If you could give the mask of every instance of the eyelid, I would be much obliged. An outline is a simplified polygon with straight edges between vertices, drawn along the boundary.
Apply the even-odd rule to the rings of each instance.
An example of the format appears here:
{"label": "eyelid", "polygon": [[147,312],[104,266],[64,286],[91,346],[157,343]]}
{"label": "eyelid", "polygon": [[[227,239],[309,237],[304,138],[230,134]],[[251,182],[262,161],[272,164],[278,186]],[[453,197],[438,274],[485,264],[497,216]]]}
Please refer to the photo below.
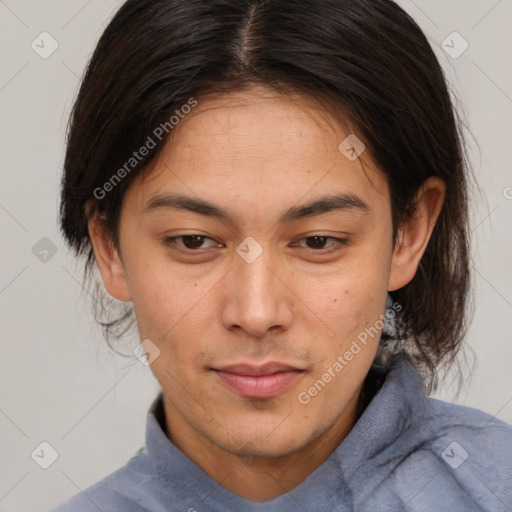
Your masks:
{"label": "eyelid", "polygon": [[342,238],[324,234],[313,234],[311,235],[303,236],[298,239],[300,242],[307,239],[316,238],[323,238],[335,241],[335,247],[330,249],[314,249],[306,247],[304,249],[321,254],[326,254],[335,251],[339,248],[345,246],[349,244],[349,239],[346,237]]}
{"label": "eyelid", "polygon": [[[170,236],[164,236],[161,241],[167,246],[175,248],[178,247],[177,250],[182,252],[186,252],[191,254],[194,253],[199,253],[203,250],[204,253],[204,248],[200,248],[195,250],[193,249],[189,249],[183,246],[176,243],[176,239],[182,239],[186,237],[197,236],[195,237],[200,237],[206,240],[210,240],[214,242],[216,241],[211,237],[197,233],[189,233],[191,234],[186,234]],[[211,248],[215,246],[211,246]]]}
{"label": "eyelid", "polygon": [[[292,242],[292,246],[297,247],[316,255],[326,255],[335,252],[341,248],[347,246],[350,242],[348,238],[343,238],[321,233],[314,233],[308,235],[299,237],[296,242]],[[164,236],[162,240],[165,246],[182,253],[193,255],[198,255],[210,252],[210,250],[215,248],[215,245],[205,248],[201,247],[197,249],[189,249],[177,243],[177,240],[194,236],[202,238],[204,240],[209,240],[215,242],[214,238],[198,233],[189,233],[191,234],[186,234],[170,236]],[[332,247],[317,249],[306,247],[299,243],[312,238],[322,238],[335,242],[330,246]],[[219,245],[217,242],[217,248]]]}

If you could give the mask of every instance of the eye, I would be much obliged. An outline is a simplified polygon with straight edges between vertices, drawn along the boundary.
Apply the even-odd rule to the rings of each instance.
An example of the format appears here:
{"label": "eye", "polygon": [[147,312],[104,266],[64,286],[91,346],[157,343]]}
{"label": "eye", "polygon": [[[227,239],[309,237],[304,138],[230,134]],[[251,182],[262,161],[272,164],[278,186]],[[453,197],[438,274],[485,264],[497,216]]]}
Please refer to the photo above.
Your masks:
{"label": "eye", "polygon": [[[343,246],[348,245],[348,239],[344,238],[340,238],[329,236],[317,235],[313,235],[315,236],[303,237],[299,242],[305,241],[306,248],[316,252],[321,251],[325,253],[332,252]],[[326,245],[328,242],[332,242],[330,244]],[[300,243],[294,245],[301,245]]]}
{"label": "eye", "polygon": [[[170,237],[164,237],[163,240],[164,245],[181,252],[196,253],[200,254],[206,250],[222,246],[211,238],[203,235],[195,234],[190,235],[182,235]],[[312,251],[312,252],[325,254],[333,252],[349,243],[348,239],[321,235],[315,235],[301,238],[298,243],[290,244],[293,246],[298,246]],[[206,241],[211,241],[210,245],[205,245]]]}
{"label": "eye", "polygon": [[200,252],[199,249],[210,248],[220,244],[209,245],[211,247],[204,246],[204,242],[208,240],[215,241],[209,237],[196,234],[191,235],[183,235],[171,237],[165,237],[163,240],[164,245],[174,248],[181,251]]}

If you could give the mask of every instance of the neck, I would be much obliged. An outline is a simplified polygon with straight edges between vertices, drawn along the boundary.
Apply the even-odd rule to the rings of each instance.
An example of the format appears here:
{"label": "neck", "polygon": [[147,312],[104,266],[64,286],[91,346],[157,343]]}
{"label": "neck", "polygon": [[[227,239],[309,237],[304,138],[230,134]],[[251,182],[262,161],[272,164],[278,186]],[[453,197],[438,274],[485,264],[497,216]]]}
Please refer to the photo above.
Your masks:
{"label": "neck", "polygon": [[194,429],[164,395],[164,406],[167,435],[175,445],[209,476],[228,490],[244,498],[255,501],[266,501],[289,491],[301,483],[331,455],[350,431],[364,410],[365,395],[361,386],[341,414],[332,425],[305,446],[292,453],[277,457],[268,457],[230,453]]}

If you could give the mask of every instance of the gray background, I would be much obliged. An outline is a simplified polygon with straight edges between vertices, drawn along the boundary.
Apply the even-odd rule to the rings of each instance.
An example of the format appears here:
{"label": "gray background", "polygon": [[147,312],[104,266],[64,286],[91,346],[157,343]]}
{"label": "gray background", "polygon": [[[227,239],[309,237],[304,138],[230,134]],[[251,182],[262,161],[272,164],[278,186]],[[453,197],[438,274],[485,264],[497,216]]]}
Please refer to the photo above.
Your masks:
{"label": "gray background", "polygon": [[[0,293],[1,314],[0,485],[0,511],[20,512],[46,509],[85,488],[124,464],[144,444],[145,414],[159,388],[149,369],[133,358],[122,357],[108,351],[100,331],[80,295],[81,270],[63,244],[57,225],[58,191],[63,156],[66,121],[85,64],[100,33],[121,2],[62,0],[0,0],[2,64],[0,72],[1,136],[1,191],[0,196],[1,256]],[[404,0],[399,3],[417,20],[433,44],[452,86],[463,102],[465,115],[478,144],[471,143],[473,163],[483,193],[474,203],[472,221],[474,238],[473,253],[476,284],[476,313],[467,341],[479,360],[470,382],[457,401],[512,422],[512,321],[512,250],[512,180],[511,167],[512,117],[511,37],[512,0]],[[454,30],[460,33],[470,46],[457,60],[446,55],[441,44]],[[58,452],[58,457],[48,469],[42,469],[30,455],[45,440]],[[53,54],[44,60],[30,46],[46,30],[60,45]],[[36,255],[42,238],[47,236],[58,252],[46,254],[47,261],[40,261]],[[454,399],[454,389],[448,381],[437,396],[450,400]],[[127,340],[123,353],[130,353],[136,340]]]}

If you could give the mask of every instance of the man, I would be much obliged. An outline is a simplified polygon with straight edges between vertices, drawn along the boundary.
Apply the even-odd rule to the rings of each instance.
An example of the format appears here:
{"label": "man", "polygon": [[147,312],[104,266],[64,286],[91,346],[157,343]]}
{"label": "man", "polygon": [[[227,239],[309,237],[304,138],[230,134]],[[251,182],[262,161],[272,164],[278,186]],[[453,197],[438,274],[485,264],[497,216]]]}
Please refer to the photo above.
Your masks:
{"label": "man", "polygon": [[[435,388],[439,371],[455,358],[468,320],[465,305],[469,287],[467,198],[468,170],[456,118],[439,64],[418,26],[390,0],[297,2],[129,1],[122,6],[101,37],[82,84],[71,119],[62,189],[61,230],[77,254],[88,253],[87,271],[97,264],[106,292],[119,301],[132,305],[142,349],[162,390],[148,412],[145,448],[123,467],[55,510],[151,511],[426,510],[509,510],[512,505],[512,427],[482,412],[426,398],[425,392]],[[122,326],[127,316],[112,321],[106,329]]]}

